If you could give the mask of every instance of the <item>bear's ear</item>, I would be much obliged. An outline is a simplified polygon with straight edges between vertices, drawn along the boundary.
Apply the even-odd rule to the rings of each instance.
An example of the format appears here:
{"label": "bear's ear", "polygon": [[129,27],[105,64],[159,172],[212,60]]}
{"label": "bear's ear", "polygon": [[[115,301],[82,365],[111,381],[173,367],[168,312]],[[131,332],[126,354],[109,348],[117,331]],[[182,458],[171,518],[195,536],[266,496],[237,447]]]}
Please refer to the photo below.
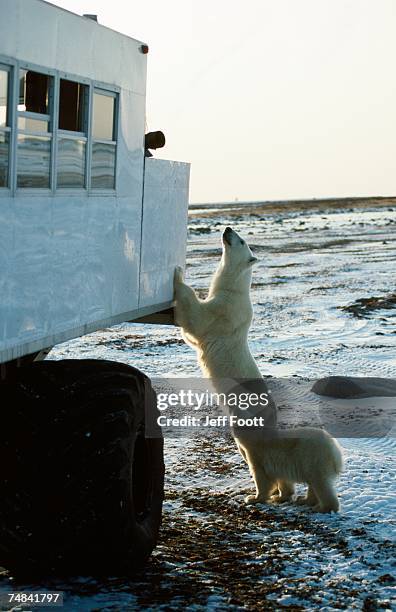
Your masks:
{"label": "bear's ear", "polygon": [[250,258],[248,263],[251,265],[254,265],[258,260],[259,259],[253,256],[251,257]]}

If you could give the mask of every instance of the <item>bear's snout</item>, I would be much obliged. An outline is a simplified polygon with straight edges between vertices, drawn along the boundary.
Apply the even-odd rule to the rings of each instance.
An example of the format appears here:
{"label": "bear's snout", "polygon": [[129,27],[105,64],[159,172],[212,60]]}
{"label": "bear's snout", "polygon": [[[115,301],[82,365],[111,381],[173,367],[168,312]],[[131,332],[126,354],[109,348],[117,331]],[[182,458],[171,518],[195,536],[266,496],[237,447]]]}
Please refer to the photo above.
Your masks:
{"label": "bear's snout", "polygon": [[233,233],[233,231],[231,227],[226,227],[223,234],[223,241],[227,243],[227,244],[231,246],[231,236]]}

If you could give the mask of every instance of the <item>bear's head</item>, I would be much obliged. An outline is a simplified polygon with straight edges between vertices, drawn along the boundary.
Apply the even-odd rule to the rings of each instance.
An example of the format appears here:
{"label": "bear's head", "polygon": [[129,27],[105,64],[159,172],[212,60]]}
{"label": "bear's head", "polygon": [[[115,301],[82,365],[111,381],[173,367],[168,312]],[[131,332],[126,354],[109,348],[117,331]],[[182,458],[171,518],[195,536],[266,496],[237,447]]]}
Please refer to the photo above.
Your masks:
{"label": "bear's head", "polygon": [[227,227],[222,236],[223,249],[221,261],[212,280],[209,291],[209,298],[215,296],[218,291],[230,291],[241,294],[244,300],[249,299],[249,293],[252,276],[252,266],[258,260],[253,255],[247,243],[231,228]]}
{"label": "bear's head", "polygon": [[248,245],[243,238],[242,238],[230,227],[227,226],[222,236],[223,248],[223,263],[226,267],[230,267],[237,272],[241,272],[245,270],[250,270],[251,266],[258,260],[253,255]]}

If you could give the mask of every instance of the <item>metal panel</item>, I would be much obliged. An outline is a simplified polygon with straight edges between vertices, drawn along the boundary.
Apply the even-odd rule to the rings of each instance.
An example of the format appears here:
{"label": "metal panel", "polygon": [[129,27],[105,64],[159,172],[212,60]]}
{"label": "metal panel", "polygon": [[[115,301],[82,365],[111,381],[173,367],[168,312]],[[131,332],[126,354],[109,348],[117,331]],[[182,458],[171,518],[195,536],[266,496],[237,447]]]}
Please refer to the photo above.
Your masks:
{"label": "metal panel", "polygon": [[97,329],[100,321],[125,320],[123,313],[138,312],[140,242],[141,230],[141,200],[138,194],[131,198],[101,197],[18,197],[1,201],[0,263],[1,267],[0,284],[1,291],[0,312],[0,362],[10,355],[22,355],[33,343],[40,348],[45,347],[44,338],[50,337],[54,343],[73,335],[71,330],[90,328]]}
{"label": "metal panel", "polygon": [[4,318],[6,327],[6,344],[19,338],[26,337],[36,337],[46,334],[51,323],[52,296],[53,284],[50,280],[48,272],[51,261],[49,256],[51,243],[51,198],[43,197],[15,199],[12,202],[13,214],[10,219],[5,220],[8,230],[13,236],[13,247],[9,255],[8,276],[8,299],[0,302],[0,318]]}
{"label": "metal panel", "polygon": [[185,262],[189,176],[190,164],[161,160],[147,157],[145,167],[144,207],[143,220],[141,266],[140,292],[139,307],[143,307],[154,302],[160,302],[173,301],[173,280],[174,268],[178,265],[183,266]]}
{"label": "metal panel", "polygon": [[136,321],[152,313],[161,312],[169,307],[169,303],[159,304],[142,309],[134,310],[109,318],[100,320],[90,323],[83,324],[75,328],[69,328],[64,332],[59,332],[27,341],[22,341],[18,344],[4,345],[0,352],[0,363],[11,361],[21,357],[41,351],[45,347],[51,347],[55,345],[86,334],[126,321]]}

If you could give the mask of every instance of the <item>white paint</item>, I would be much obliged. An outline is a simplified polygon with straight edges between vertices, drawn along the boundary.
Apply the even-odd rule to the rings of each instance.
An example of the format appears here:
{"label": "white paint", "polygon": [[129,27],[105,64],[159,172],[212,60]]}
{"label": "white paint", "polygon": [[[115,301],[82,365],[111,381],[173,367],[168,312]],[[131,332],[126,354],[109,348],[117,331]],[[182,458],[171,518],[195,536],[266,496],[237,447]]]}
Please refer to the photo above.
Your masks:
{"label": "white paint", "polygon": [[147,158],[145,172],[144,210],[143,219],[143,242],[142,249],[140,294],[139,307],[149,306],[155,298],[165,302],[173,299],[173,277],[175,266],[184,266],[186,247],[184,238],[187,231],[187,216],[186,201],[188,201],[189,171],[189,164],[178,162],[170,162],[153,158]]}

